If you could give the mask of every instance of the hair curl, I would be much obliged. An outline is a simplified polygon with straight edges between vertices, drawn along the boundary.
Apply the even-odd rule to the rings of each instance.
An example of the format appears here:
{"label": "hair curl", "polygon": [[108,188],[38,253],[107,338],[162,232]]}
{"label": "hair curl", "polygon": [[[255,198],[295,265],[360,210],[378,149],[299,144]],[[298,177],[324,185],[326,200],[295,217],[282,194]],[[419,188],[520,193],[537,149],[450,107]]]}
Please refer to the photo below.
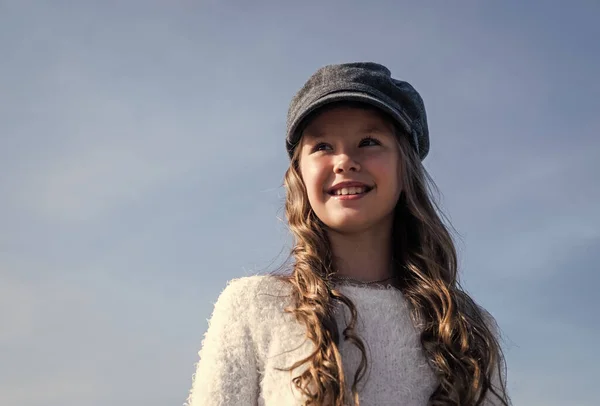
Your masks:
{"label": "hair curl", "polygon": [[[491,316],[483,309],[461,288],[457,275],[457,256],[455,246],[432,195],[436,188],[406,136],[401,134],[398,138],[401,159],[402,193],[396,206],[393,233],[393,259],[401,290],[411,306],[414,322],[420,326],[422,348],[439,380],[439,385],[430,397],[429,405],[481,405],[490,392],[505,406],[511,403],[506,393],[504,357],[496,336],[496,326]],[[314,345],[314,351],[284,371],[291,371],[303,365],[307,366],[301,374],[292,379],[293,385],[308,398],[305,405],[347,405],[349,400],[345,389],[347,379],[343,370],[341,356],[338,348],[340,337],[332,310],[336,302],[342,302],[351,312],[351,321],[343,331],[344,340],[349,340],[361,351],[362,358],[351,385],[353,403],[360,405],[357,386],[366,373],[367,361],[365,345],[355,331],[357,312],[353,303],[329,282],[329,277],[334,273],[332,253],[325,226],[312,210],[299,169],[299,148],[297,148],[284,178],[286,193],[285,209],[289,227],[295,241],[290,256],[294,261],[291,273],[280,277],[292,285],[292,305],[287,309],[306,329],[306,336]],[[493,377],[498,385],[492,385]]]}

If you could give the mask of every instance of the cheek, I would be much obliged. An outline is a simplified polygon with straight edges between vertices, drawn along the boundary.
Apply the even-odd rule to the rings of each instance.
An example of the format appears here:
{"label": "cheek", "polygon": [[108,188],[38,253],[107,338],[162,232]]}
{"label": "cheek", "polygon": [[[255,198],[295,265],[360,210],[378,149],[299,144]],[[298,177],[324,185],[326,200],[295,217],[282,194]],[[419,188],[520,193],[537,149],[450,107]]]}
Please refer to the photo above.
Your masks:
{"label": "cheek", "polygon": [[392,159],[378,159],[376,160],[372,160],[369,164],[369,172],[374,178],[376,183],[388,193],[399,196],[401,189],[401,180],[400,167],[396,161]]}
{"label": "cheek", "polygon": [[388,183],[392,182],[398,179],[399,172],[398,167],[394,161],[388,160],[378,159],[380,160],[374,160],[370,163],[369,167],[369,171],[377,178],[381,181]]}
{"label": "cheek", "polygon": [[324,186],[327,176],[324,165],[317,163],[313,163],[312,162],[301,166],[302,176],[311,205],[316,200],[322,199]]}

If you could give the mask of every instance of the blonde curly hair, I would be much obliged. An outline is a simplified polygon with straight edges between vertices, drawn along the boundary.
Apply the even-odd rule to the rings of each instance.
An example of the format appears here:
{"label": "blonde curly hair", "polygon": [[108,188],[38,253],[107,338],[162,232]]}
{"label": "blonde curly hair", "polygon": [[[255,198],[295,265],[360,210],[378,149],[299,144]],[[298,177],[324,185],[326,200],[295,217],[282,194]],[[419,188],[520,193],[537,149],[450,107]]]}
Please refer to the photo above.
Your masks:
{"label": "blonde curly hair", "polygon": [[[494,396],[503,406],[511,404],[506,392],[504,357],[498,341],[494,319],[484,310],[461,288],[457,276],[457,254],[452,238],[432,197],[436,187],[405,135],[401,134],[397,137],[400,146],[403,190],[395,209],[395,218],[392,237],[394,269],[400,283],[399,287],[410,304],[414,321],[421,328],[420,339],[423,350],[440,383],[429,399],[429,405],[481,405],[486,397]],[[325,226],[317,217],[311,208],[299,168],[300,147],[296,149],[284,179],[286,192],[285,213],[294,241],[290,256],[293,260],[291,272],[278,276],[292,286],[292,304],[286,311],[293,314],[299,323],[306,327],[306,336],[314,345],[314,352],[283,371],[291,371],[306,364],[304,372],[292,379],[294,386],[308,398],[305,405],[323,405],[346,406],[351,400],[345,389],[347,380],[338,348],[340,337],[332,310],[337,301],[350,309],[351,321],[341,334],[361,351],[362,359],[352,381],[351,398],[356,406],[360,404],[357,386],[365,374],[368,362],[364,343],[355,332],[357,313],[355,305],[329,282],[334,272],[332,253]]]}

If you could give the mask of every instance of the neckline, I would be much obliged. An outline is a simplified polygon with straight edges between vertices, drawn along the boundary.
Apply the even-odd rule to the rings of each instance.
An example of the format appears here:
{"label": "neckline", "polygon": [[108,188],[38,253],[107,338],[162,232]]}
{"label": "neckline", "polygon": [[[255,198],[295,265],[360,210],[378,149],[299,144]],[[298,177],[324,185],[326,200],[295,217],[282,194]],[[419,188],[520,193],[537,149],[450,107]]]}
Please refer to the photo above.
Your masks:
{"label": "neckline", "polygon": [[367,285],[368,284],[363,284],[356,282],[345,280],[339,280],[334,282],[334,286],[339,287],[348,287],[361,289],[366,290],[370,290],[393,291],[400,291],[400,289],[391,283],[375,283]]}

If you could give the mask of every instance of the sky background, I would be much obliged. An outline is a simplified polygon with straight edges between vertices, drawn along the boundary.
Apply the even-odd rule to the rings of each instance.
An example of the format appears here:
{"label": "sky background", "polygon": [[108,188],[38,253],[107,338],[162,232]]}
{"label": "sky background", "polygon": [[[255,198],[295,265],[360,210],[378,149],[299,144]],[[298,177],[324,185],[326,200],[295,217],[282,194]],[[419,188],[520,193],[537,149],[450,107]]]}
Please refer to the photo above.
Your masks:
{"label": "sky background", "polygon": [[515,405],[588,406],[599,404],[597,382],[600,298],[596,291],[600,283],[600,100],[600,4],[596,1],[555,1],[451,2],[357,1],[0,1],[0,404],[7,406],[181,405],[186,399],[202,338],[216,298],[231,278],[271,271],[286,258],[291,243],[283,222],[283,174],[288,163],[284,143],[286,109],[292,96],[316,68],[329,63],[372,60],[388,66],[396,78],[408,80],[424,97],[429,119],[431,151],[424,163],[442,192],[441,205],[455,226],[463,281],[468,291],[496,317],[504,333],[511,396]]}

